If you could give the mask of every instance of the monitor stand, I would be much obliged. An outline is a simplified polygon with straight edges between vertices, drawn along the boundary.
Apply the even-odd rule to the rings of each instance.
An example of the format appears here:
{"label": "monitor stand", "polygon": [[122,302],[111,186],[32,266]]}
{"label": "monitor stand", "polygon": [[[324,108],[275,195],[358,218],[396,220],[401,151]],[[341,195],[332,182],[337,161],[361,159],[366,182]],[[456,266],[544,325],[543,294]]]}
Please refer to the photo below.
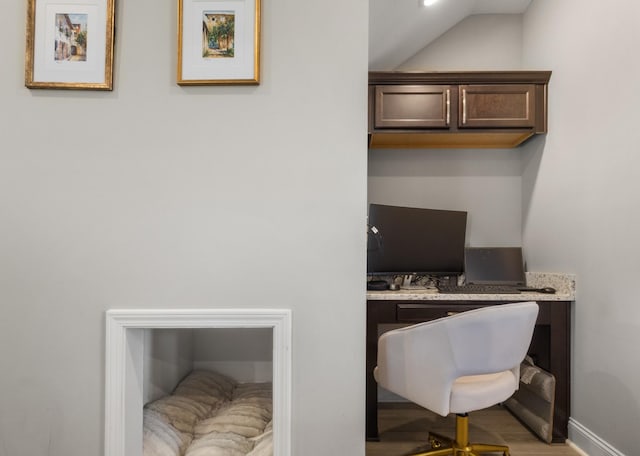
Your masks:
{"label": "monitor stand", "polygon": [[412,282],[415,276],[414,274],[410,274],[408,275],[404,275],[403,278],[402,284],[400,285],[400,289],[404,290],[408,290],[417,291],[415,290],[423,291],[427,290],[434,289],[433,287],[427,287],[423,285],[420,285],[412,284]]}

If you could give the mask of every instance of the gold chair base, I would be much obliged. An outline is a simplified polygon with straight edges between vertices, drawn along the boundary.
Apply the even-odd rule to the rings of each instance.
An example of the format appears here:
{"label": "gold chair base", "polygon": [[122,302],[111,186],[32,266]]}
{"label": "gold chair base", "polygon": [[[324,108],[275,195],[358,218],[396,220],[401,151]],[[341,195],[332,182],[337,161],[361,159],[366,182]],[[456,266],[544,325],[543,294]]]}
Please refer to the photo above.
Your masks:
{"label": "gold chair base", "polygon": [[503,456],[510,456],[509,447],[504,445],[497,445],[474,443],[468,443],[468,417],[465,413],[464,415],[456,415],[456,440],[452,439],[433,433],[429,433],[429,442],[432,449],[425,451],[416,452],[406,456],[480,456],[484,453],[502,453]]}

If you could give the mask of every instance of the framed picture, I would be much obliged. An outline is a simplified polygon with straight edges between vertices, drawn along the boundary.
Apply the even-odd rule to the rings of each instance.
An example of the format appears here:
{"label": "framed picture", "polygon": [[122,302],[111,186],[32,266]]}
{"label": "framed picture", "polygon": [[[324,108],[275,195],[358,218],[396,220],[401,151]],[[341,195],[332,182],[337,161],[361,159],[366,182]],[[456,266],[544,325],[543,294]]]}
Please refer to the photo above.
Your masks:
{"label": "framed picture", "polygon": [[113,90],[114,12],[114,0],[28,0],[25,78],[25,85],[29,88],[60,89]]}
{"label": "framed picture", "polygon": [[178,21],[178,55],[177,84],[182,85],[239,84],[259,84],[260,38],[260,0],[179,0]]}

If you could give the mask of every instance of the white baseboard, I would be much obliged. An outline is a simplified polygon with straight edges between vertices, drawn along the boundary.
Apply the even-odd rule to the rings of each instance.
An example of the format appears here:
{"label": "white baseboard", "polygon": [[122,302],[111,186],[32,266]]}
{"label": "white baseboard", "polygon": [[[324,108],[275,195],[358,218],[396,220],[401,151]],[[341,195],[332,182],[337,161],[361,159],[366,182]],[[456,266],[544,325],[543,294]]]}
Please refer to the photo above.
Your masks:
{"label": "white baseboard", "polygon": [[576,452],[581,456],[589,456],[589,454],[587,453],[570,440],[567,440],[566,443],[570,448]]}
{"label": "white baseboard", "polygon": [[568,433],[569,440],[568,444],[585,456],[625,456],[625,455],[603,440],[587,428],[572,418],[570,418],[568,425]]}

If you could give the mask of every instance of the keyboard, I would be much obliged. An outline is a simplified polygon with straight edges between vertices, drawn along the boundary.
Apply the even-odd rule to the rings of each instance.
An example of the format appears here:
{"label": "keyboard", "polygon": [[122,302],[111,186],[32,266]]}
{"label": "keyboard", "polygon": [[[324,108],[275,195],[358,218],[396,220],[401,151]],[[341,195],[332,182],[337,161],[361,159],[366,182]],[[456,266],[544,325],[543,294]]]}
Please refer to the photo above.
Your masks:
{"label": "keyboard", "polygon": [[467,284],[466,284],[466,285],[453,286],[449,285],[438,285],[438,289],[439,293],[448,294],[518,294],[522,292],[516,287],[501,285]]}

